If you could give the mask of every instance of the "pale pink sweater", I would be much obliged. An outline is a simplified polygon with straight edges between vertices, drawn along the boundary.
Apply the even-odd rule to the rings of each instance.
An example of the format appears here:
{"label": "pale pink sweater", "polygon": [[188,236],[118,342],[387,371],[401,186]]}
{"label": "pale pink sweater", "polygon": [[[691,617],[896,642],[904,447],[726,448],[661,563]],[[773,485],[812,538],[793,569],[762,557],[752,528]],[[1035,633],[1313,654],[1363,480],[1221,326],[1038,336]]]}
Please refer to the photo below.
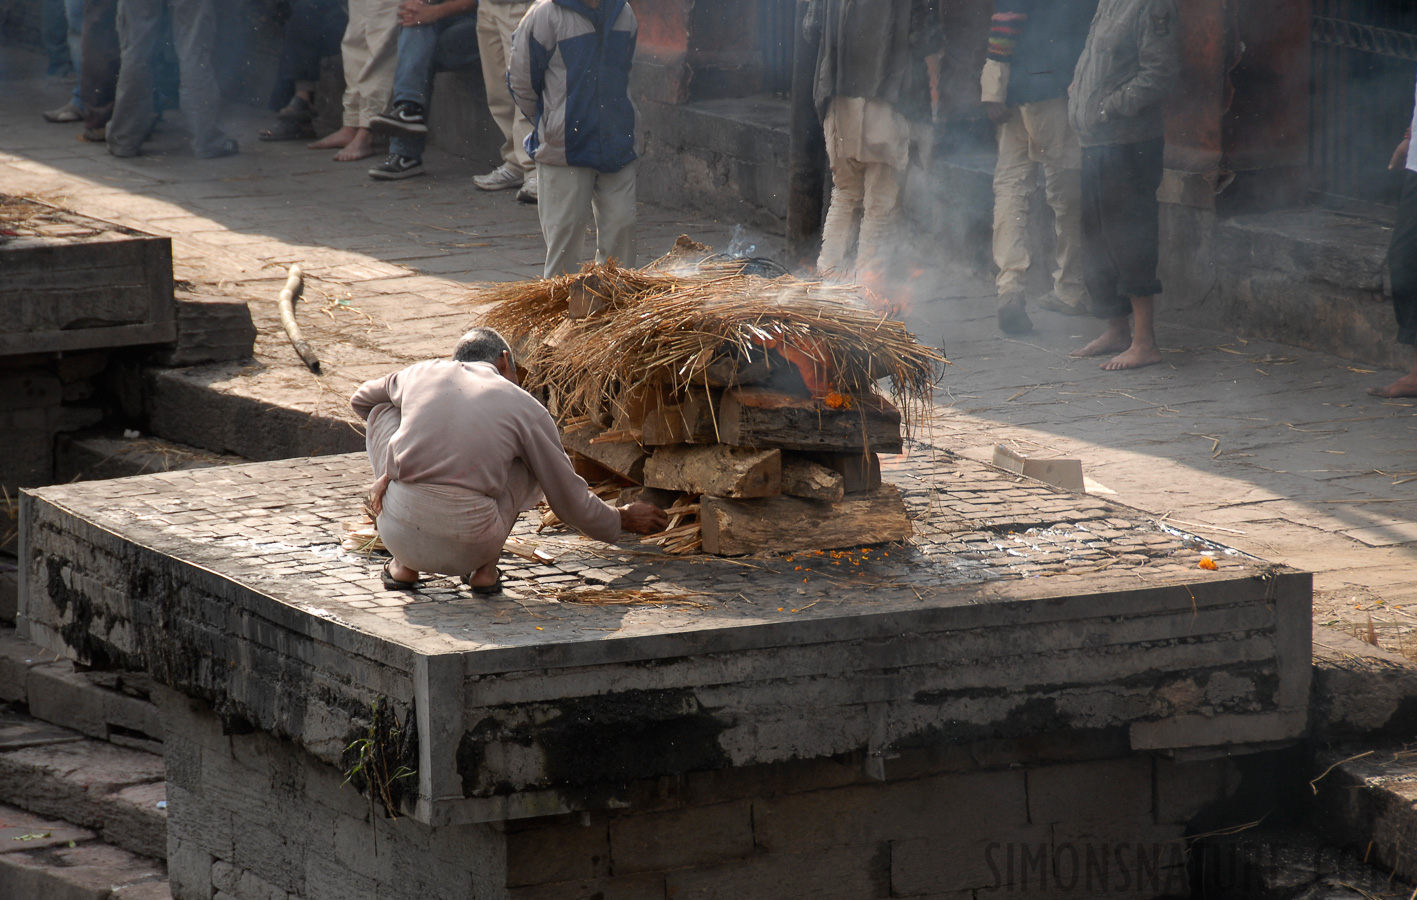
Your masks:
{"label": "pale pink sweater", "polygon": [[493,497],[502,494],[514,460],[520,459],[536,479],[553,511],[563,520],[593,539],[612,543],[620,533],[619,512],[590,493],[587,484],[572,468],[549,412],[529,394],[501,376],[490,362],[465,363],[444,359],[415,364],[399,372],[364,383],[351,398],[352,409],[365,420],[376,406],[388,402],[399,408],[402,422],[391,442],[387,471],[394,482],[455,486]]}

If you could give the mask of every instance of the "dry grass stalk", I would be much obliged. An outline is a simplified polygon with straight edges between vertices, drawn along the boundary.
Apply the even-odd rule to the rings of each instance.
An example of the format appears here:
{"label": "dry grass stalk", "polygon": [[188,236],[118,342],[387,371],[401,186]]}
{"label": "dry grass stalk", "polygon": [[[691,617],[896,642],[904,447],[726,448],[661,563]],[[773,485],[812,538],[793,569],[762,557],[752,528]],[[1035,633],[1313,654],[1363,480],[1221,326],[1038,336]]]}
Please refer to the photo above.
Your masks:
{"label": "dry grass stalk", "polygon": [[[579,273],[545,281],[515,283],[487,290],[477,300],[498,302],[485,320],[520,347],[529,390],[552,388],[562,400],[558,409],[563,418],[614,409],[623,385],[662,384],[675,391],[706,383],[706,368],[724,352],[761,353],[764,346],[790,345],[824,363],[834,391],[847,395],[871,393],[880,379],[891,378],[893,396],[908,423],[913,410],[923,410],[944,359],[938,351],[920,344],[902,323],[871,309],[875,296],[861,286],[744,275],[730,266],[683,274],[589,265]],[[564,331],[552,347],[543,338],[564,324],[573,285],[602,299],[606,308]]]}

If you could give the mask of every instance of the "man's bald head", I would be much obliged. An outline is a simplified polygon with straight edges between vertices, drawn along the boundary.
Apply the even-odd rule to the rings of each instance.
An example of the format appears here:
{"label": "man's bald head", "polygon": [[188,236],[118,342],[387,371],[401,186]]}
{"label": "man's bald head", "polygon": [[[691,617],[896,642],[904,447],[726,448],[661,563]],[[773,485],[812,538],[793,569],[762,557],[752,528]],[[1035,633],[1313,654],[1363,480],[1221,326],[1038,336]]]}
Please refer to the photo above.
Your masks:
{"label": "man's bald head", "polygon": [[505,338],[494,329],[487,327],[476,327],[468,331],[460,340],[453,351],[453,359],[460,362],[481,362],[496,363],[503,353],[507,353],[508,363],[511,364],[511,349]]}

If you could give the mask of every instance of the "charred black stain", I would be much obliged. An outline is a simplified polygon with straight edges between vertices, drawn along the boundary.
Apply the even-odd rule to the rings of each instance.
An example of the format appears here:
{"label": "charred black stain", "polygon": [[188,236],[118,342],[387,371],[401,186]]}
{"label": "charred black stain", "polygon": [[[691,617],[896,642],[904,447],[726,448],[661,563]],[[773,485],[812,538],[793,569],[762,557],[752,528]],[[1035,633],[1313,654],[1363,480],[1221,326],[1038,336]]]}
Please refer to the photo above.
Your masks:
{"label": "charred black stain", "polygon": [[84,663],[96,669],[107,669],[112,667],[112,661],[104,644],[93,637],[93,625],[95,618],[93,599],[67,582],[64,576],[66,568],[71,574],[74,568],[63,558],[48,555],[45,559],[47,581],[46,588],[48,595],[65,621],[58,629],[66,645],[74,649]]}
{"label": "charred black stain", "polygon": [[575,793],[628,783],[648,775],[671,775],[730,766],[731,762],[718,740],[727,725],[700,704],[691,689],[656,691],[637,690],[562,700],[545,706],[529,720],[513,710],[484,717],[461,740],[456,761],[466,797],[508,793],[528,785],[490,784],[496,778],[486,771],[487,747],[500,741],[541,750],[544,783]]}

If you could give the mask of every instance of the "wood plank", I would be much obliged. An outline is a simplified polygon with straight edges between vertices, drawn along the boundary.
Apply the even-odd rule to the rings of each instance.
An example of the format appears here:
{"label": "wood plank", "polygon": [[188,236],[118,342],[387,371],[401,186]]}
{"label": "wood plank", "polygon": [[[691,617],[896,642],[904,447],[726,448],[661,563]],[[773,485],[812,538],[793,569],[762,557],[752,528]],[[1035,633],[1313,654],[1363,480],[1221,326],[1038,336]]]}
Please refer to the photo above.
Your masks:
{"label": "wood plank", "polygon": [[715,444],[699,446],[674,446],[657,448],[644,467],[643,483],[647,486],[688,492],[711,493],[719,496],[745,498],[772,496],[780,492],[781,484],[781,452],[776,450],[753,450]]}
{"label": "wood plank", "polygon": [[782,493],[801,498],[832,502],[843,500],[845,492],[843,475],[807,458],[784,453],[782,468]]}
{"label": "wood plank", "polygon": [[798,397],[757,388],[737,388],[725,392],[719,406],[718,431],[720,441],[734,446],[812,451],[857,451],[900,452],[902,445],[900,414],[889,402],[879,397],[853,397],[851,409],[834,409],[822,401],[807,397]]}
{"label": "wood plank", "polygon": [[596,428],[586,427],[562,433],[562,444],[566,449],[595,462],[623,477],[637,483],[642,483],[645,463],[649,455],[639,444],[631,442],[591,444],[591,439],[600,433]]}
{"label": "wood plank", "polygon": [[875,490],[882,485],[881,469],[879,456],[876,452],[818,453],[810,455],[813,460],[842,475],[844,491],[849,494]]}
{"label": "wood plank", "polygon": [[894,486],[884,485],[874,492],[852,495],[833,503],[783,496],[749,500],[704,496],[700,501],[703,548],[707,553],[725,556],[744,555],[761,551],[792,552],[804,550],[825,550],[904,540],[912,533],[903,498]]}
{"label": "wood plank", "polygon": [[710,386],[720,388],[761,384],[772,376],[772,364],[766,351],[759,348],[744,358],[742,351],[724,352],[713,358],[705,369],[704,377]]}
{"label": "wood plank", "polygon": [[718,443],[714,411],[720,396],[717,392],[693,390],[677,403],[667,404],[647,409],[641,425],[641,441],[645,447],[653,447],[687,443],[700,444]]}

